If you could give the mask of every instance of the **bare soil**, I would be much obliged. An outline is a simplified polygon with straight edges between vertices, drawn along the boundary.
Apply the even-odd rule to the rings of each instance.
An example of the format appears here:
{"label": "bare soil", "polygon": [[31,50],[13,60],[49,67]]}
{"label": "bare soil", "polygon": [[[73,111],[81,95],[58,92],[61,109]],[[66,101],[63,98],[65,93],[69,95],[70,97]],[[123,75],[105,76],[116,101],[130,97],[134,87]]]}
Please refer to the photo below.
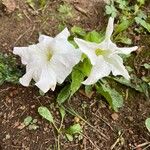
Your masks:
{"label": "bare soil", "polygon": [[[84,118],[92,127],[87,124],[80,119],[69,114],[68,113],[63,124],[64,128],[69,126],[69,125],[77,122],[81,124],[83,128],[83,137],[80,141],[77,136],[73,142],[69,142],[63,134],[60,138],[60,142],[61,150],[110,150],[113,145],[115,150],[128,150],[132,149],[141,150],[143,149],[142,144],[150,141],[150,136],[144,124],[145,119],[150,116],[150,101],[146,99],[144,95],[121,85],[119,87],[124,95],[124,106],[118,113],[114,113],[109,107],[109,106],[101,96],[96,93],[93,94],[91,98],[86,97],[81,90],[74,96],[72,98],[69,105]],[[39,106],[47,106],[51,111],[58,124],[60,123],[60,115],[58,111],[54,106],[56,105],[56,96],[59,89],[57,89],[54,93],[50,91],[44,96],[40,96],[38,89],[35,87],[30,87],[26,88],[20,85],[14,85],[6,83],[0,87],[0,150],[55,150],[56,140],[57,135],[55,129],[45,120],[38,115],[37,110]],[[59,5],[64,3],[60,0],[53,0],[47,3],[45,9],[38,11],[34,10],[26,4],[24,0],[14,0],[15,4],[15,9],[11,12],[4,6],[0,4],[0,52],[11,53],[14,46],[26,46],[29,44],[37,42],[38,34],[41,33],[53,36],[59,32],[59,25],[64,23],[58,11]],[[90,31],[95,29],[98,30],[104,27],[107,22],[107,18],[103,17],[104,5],[102,1],[70,0],[65,0],[72,6],[73,12],[73,17],[65,19],[65,25],[66,24],[69,28],[74,25],[78,25],[85,28],[85,30]],[[40,127],[36,130],[30,130],[22,124],[25,118],[30,115],[38,120],[37,125]],[[138,68],[138,62],[142,62],[138,56],[139,60],[135,60]],[[149,49],[150,45],[147,45],[147,49]],[[142,45],[144,43],[138,43]]]}

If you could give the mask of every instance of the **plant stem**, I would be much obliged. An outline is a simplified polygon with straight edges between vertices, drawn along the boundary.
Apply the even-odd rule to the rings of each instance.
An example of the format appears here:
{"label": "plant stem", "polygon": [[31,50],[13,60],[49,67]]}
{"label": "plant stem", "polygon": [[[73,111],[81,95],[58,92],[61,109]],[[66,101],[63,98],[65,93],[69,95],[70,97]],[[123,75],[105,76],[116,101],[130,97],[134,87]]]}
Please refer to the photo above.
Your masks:
{"label": "plant stem", "polygon": [[57,149],[60,150],[60,135],[58,135],[57,144]]}

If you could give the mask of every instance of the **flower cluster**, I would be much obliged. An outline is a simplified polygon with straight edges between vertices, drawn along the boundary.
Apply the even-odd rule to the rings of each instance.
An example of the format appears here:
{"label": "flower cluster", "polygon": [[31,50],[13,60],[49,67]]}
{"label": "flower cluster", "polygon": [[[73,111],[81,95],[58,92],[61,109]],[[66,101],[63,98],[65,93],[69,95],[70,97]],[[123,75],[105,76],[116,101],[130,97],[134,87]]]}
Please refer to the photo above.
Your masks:
{"label": "flower cluster", "polygon": [[113,76],[121,75],[127,79],[131,78],[128,73],[123,64],[123,59],[117,54],[129,54],[137,49],[137,46],[129,48],[124,47],[120,48],[114,43],[110,40],[113,30],[114,18],[110,17],[107,27],[106,31],[105,38],[101,43],[88,42],[84,40],[77,38],[74,39],[77,44],[79,48],[77,49],[67,40],[70,34],[67,28],[66,28],[54,38],[44,35],[40,35],[39,39],[39,43],[25,47],[14,47],[13,53],[21,57],[22,64],[26,65],[26,74],[20,79],[20,83],[24,86],[29,86],[30,82],[32,79],[36,82],[35,85],[41,90],[45,93],[50,89],[54,91],[57,83],[62,84],[70,73],[72,72],[74,66],[80,62],[81,60],[82,53],[86,55],[89,59],[92,65],[91,73],[88,77],[82,84],[89,85],[94,84],[100,79],[107,76],[112,72]]}

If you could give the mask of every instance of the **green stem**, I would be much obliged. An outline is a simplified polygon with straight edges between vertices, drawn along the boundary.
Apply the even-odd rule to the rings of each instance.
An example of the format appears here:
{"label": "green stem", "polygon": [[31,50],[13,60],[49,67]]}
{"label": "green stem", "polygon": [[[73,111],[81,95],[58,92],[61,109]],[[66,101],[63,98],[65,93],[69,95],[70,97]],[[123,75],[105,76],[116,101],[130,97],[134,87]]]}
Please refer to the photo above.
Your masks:
{"label": "green stem", "polygon": [[54,128],[56,129],[59,134],[59,129],[57,127],[55,123],[53,123]]}
{"label": "green stem", "polygon": [[60,135],[58,135],[57,144],[57,149],[60,150]]}
{"label": "green stem", "polygon": [[58,128],[59,134],[62,127],[63,121],[64,119],[62,117],[61,121],[59,129]]}

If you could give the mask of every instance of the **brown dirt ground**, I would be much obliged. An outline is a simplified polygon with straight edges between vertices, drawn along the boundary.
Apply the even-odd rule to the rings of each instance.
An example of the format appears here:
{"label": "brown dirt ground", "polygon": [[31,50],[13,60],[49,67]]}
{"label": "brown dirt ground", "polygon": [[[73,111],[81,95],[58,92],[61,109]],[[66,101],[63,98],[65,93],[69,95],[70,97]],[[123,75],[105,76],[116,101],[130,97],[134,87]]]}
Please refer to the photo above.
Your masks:
{"label": "brown dirt ground", "polygon": [[[83,139],[79,141],[77,137],[72,143],[67,141],[64,136],[61,136],[61,150],[110,150],[111,146],[118,140],[120,141],[115,146],[115,150],[129,150],[138,145],[146,142],[150,142],[150,135],[144,125],[144,121],[150,114],[150,104],[143,95],[130,89],[124,89],[124,87],[120,85],[122,92],[126,98],[123,108],[117,114],[108,108],[108,104],[104,101],[102,97],[96,94],[89,98],[83,95],[81,91],[76,94],[71,100],[71,105],[76,112],[77,112],[91,124],[93,128],[86,124],[80,119],[78,121],[83,127]],[[57,123],[59,124],[60,120],[60,116],[57,109],[52,105],[55,105],[56,93],[49,92],[44,96],[40,96],[37,87],[32,87],[26,88],[19,85],[6,84],[0,87],[0,93],[0,150],[54,150],[56,133],[52,125],[50,125],[38,115],[37,108],[42,105],[50,108],[55,117]],[[12,52],[12,48],[15,46],[25,46],[28,44],[36,42],[39,32],[52,36],[57,34],[59,32],[58,25],[63,22],[60,18],[57,10],[62,1],[58,0],[53,0],[48,3],[45,10],[38,12],[33,11],[23,0],[16,0],[16,8],[13,12],[8,13],[3,6],[0,6],[0,50],[3,52]],[[87,31],[95,29],[99,30],[102,26],[101,22],[105,23],[107,20],[102,16],[103,12],[103,5],[100,1],[70,0],[71,1],[66,0],[72,5],[75,17],[65,20],[68,27],[75,25],[79,25],[85,28]],[[38,120],[39,129],[32,131],[22,125],[23,120],[29,115]],[[64,128],[75,122],[74,117],[68,114],[64,123]],[[101,135],[102,133],[108,138],[106,139]],[[142,150],[142,148],[138,148],[135,150]],[[84,103],[86,107],[82,108]],[[118,135],[120,131],[121,135]]]}

